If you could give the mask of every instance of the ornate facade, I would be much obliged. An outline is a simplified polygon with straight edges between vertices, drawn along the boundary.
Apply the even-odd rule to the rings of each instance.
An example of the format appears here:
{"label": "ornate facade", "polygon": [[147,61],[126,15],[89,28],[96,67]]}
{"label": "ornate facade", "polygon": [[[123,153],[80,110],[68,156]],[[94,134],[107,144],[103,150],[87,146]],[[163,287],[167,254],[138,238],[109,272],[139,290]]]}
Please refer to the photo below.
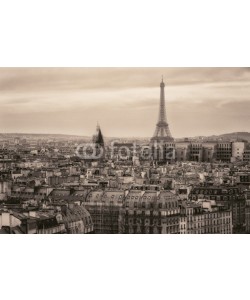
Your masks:
{"label": "ornate facade", "polygon": [[175,234],[179,233],[179,215],[180,211],[177,196],[171,192],[167,191],[146,191],[130,190],[125,199],[125,202],[121,211],[120,228],[120,233],[135,234],[142,234],[146,233],[151,234]]}

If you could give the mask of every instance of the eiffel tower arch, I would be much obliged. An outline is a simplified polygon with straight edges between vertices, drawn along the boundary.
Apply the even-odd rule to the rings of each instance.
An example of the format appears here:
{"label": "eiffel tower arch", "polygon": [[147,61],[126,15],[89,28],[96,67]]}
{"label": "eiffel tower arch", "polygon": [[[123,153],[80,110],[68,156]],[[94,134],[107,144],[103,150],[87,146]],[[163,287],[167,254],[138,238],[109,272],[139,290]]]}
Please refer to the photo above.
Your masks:
{"label": "eiffel tower arch", "polygon": [[152,149],[152,158],[157,161],[162,162],[170,162],[174,160],[174,153],[175,155],[174,147],[175,149],[174,139],[171,134],[167,120],[166,112],[165,97],[165,82],[164,84],[163,79],[162,77],[162,81],[160,84],[160,105],[158,121],[156,125],[156,128],[153,136],[150,141],[150,142]]}

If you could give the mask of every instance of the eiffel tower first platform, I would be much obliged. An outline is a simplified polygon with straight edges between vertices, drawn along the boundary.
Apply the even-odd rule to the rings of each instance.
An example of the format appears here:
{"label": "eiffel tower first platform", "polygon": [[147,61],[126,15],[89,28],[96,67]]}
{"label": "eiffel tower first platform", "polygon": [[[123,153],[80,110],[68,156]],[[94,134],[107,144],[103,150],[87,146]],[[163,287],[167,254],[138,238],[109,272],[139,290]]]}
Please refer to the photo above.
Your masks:
{"label": "eiffel tower first platform", "polygon": [[167,120],[166,112],[165,99],[165,85],[162,77],[162,81],[160,84],[160,107],[158,120],[154,134],[150,141],[150,143],[154,149],[154,150],[157,149],[157,155],[153,157],[159,161],[169,161],[173,160],[174,156],[174,139],[171,134]]}

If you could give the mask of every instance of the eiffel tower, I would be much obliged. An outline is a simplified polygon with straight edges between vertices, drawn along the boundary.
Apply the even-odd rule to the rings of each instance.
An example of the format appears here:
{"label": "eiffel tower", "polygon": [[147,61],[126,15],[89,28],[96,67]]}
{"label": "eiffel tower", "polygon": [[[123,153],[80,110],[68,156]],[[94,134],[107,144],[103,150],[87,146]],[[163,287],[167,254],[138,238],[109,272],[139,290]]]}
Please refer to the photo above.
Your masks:
{"label": "eiffel tower", "polygon": [[156,129],[154,134],[151,140],[152,143],[157,142],[163,143],[174,142],[174,138],[172,136],[170,132],[169,126],[167,122],[166,112],[165,101],[165,93],[164,91],[165,85],[162,77],[162,81],[160,84],[160,90],[161,88],[160,95],[160,108],[158,122],[156,125]]}

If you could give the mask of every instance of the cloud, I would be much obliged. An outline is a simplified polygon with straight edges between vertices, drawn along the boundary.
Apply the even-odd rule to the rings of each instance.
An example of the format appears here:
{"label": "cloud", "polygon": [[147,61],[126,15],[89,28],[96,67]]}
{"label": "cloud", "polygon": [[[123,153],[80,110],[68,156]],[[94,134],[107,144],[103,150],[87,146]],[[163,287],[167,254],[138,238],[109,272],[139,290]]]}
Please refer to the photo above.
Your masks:
{"label": "cloud", "polygon": [[82,134],[92,135],[97,119],[101,124],[103,131],[109,136],[149,136],[153,134],[158,115],[160,91],[159,84],[160,78],[163,73],[166,83],[166,105],[168,119],[173,136],[177,137],[199,135],[215,134],[219,132],[240,131],[249,131],[250,75],[249,68],[0,68],[0,124],[2,131],[8,132],[15,131]]}

